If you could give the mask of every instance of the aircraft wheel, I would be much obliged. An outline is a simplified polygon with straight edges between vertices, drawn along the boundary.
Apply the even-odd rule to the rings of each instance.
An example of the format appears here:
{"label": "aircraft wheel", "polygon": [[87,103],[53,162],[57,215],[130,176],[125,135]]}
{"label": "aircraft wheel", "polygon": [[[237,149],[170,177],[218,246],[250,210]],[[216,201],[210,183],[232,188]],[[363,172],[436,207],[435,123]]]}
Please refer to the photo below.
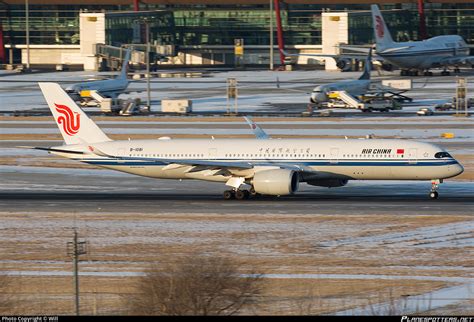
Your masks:
{"label": "aircraft wheel", "polygon": [[235,193],[235,198],[238,200],[242,200],[247,199],[249,195],[248,191],[240,190],[236,190]]}
{"label": "aircraft wheel", "polygon": [[223,196],[225,200],[230,200],[234,198],[235,197],[234,192],[230,190],[226,190],[225,192],[224,190]]}
{"label": "aircraft wheel", "polygon": [[259,195],[258,194],[255,190],[253,186],[252,186],[250,190],[249,189],[249,194],[251,197],[255,197]]}
{"label": "aircraft wheel", "polygon": [[429,195],[430,199],[438,199],[438,192],[436,191],[431,191]]}

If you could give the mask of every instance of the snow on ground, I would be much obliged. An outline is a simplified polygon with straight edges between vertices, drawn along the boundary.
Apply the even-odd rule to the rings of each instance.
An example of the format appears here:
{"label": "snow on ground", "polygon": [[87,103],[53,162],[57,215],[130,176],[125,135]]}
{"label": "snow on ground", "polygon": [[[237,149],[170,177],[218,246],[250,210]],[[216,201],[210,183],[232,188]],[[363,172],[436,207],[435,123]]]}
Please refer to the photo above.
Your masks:
{"label": "snow on ground", "polygon": [[[152,111],[161,111],[160,100],[168,98],[185,98],[193,100],[193,108],[196,112],[223,111],[227,110],[226,87],[226,79],[234,76],[239,82],[239,111],[269,110],[273,108],[269,104],[287,103],[300,104],[308,103],[309,93],[315,86],[341,80],[356,79],[361,72],[328,72],[319,70],[308,71],[277,72],[252,70],[245,71],[214,72],[202,78],[153,78],[151,82],[151,89]],[[19,110],[35,108],[47,108],[46,104],[43,100],[38,98],[41,94],[37,85],[37,81],[49,81],[58,82],[65,86],[73,82],[85,81],[94,78],[110,77],[113,73],[69,72],[57,72],[53,73],[29,74],[20,74],[2,77],[0,81],[0,110]],[[454,96],[455,84],[455,78],[419,78],[414,80],[413,90],[406,94],[416,99],[414,103],[418,109],[421,106],[429,106],[449,100]],[[144,79],[130,83],[129,88],[130,94],[122,94],[121,98],[139,97],[146,102],[146,83]],[[267,82],[255,84],[245,82]],[[284,82],[300,82],[299,84]]]}
{"label": "snow on ground", "polygon": [[[265,131],[270,135],[301,135],[342,136],[347,135],[363,137],[369,133],[379,137],[388,136],[394,136],[398,138],[434,139],[439,140],[440,134],[447,131],[442,129],[437,130],[429,129],[420,130],[408,129],[399,130],[389,129],[374,129],[370,130],[364,129],[349,129],[345,130],[339,129],[298,129],[297,133],[292,129],[269,129]],[[253,134],[249,129],[196,129],[190,128],[169,129],[145,128],[140,129],[134,128],[114,128],[104,129],[105,134],[154,134],[158,135],[177,134],[193,134],[195,135],[204,133],[208,135],[238,135]],[[1,130],[1,134],[57,134],[59,130],[52,128],[32,128],[28,129],[6,128]],[[449,141],[462,141],[474,139],[474,130],[470,129],[450,129],[449,132],[454,133],[455,137]]]}

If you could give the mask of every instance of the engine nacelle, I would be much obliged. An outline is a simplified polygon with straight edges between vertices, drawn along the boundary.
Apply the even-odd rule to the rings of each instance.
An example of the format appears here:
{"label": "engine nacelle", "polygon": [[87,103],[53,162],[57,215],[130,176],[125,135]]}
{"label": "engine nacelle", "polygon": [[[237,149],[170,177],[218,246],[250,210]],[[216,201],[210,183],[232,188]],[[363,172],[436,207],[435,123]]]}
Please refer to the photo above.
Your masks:
{"label": "engine nacelle", "polygon": [[287,195],[292,194],[297,191],[299,184],[299,177],[298,173],[292,170],[282,169],[274,169],[270,170],[265,170],[256,172],[253,178],[253,186],[256,192],[261,194],[268,195]]}
{"label": "engine nacelle", "polygon": [[349,59],[338,59],[336,62],[336,66],[340,69],[344,71],[349,71],[351,68],[351,60]]}
{"label": "engine nacelle", "polygon": [[338,187],[345,186],[348,182],[348,180],[344,179],[325,179],[321,180],[307,181],[307,184],[315,186],[328,187],[328,188],[333,187]]}
{"label": "engine nacelle", "polygon": [[391,64],[386,63],[382,63],[381,68],[385,71],[392,71],[393,69],[393,65]]}

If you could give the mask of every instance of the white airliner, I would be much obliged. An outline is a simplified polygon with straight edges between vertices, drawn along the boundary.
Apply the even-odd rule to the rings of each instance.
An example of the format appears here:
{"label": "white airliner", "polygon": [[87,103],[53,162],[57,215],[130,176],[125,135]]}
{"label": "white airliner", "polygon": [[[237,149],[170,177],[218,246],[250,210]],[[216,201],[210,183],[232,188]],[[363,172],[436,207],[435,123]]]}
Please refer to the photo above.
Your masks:
{"label": "white airliner", "polygon": [[330,92],[337,91],[344,91],[353,96],[357,96],[365,94],[369,91],[371,82],[370,78],[370,74],[372,67],[372,52],[370,49],[366,60],[363,74],[356,80],[347,80],[336,82],[326,84],[318,86],[314,89],[309,100],[313,103],[318,103],[327,102],[329,98],[328,96]]}
{"label": "white airliner", "polygon": [[346,185],[349,180],[431,180],[432,186],[430,198],[438,198],[438,185],[443,179],[453,177],[463,172],[463,167],[443,149],[433,144],[396,139],[169,139],[112,141],[99,128],[56,83],[39,83],[40,87],[63,137],[65,144],[60,146],[45,148],[36,148],[57,155],[101,167],[147,177],[166,179],[193,179],[225,183],[230,188],[224,192],[224,199],[244,199],[252,195],[288,195],[296,192],[300,183],[304,182],[310,185],[328,187],[337,187]]}
{"label": "white airliner", "polygon": [[114,79],[110,79],[78,83],[71,85],[66,88],[66,91],[78,101],[83,91],[89,91],[94,90],[103,96],[108,97],[114,98],[116,97],[125,91],[129,84],[129,81],[127,77],[128,65],[130,59],[131,53],[130,49],[126,51],[120,75]]}
{"label": "white airliner", "polygon": [[[433,37],[422,41],[394,42],[381,13],[378,6],[374,4],[371,7],[374,35],[376,42],[376,46],[375,59],[382,62],[382,69],[391,70],[393,66],[400,67],[402,76],[410,75],[417,76],[419,71],[424,71],[424,76],[431,76],[430,68],[444,68],[441,75],[449,75],[447,69],[450,65],[455,67],[454,71],[459,73],[459,65],[469,64],[474,65],[474,56],[469,55],[470,49],[462,37],[458,35],[445,35]],[[338,68],[343,69],[349,66],[350,58],[361,59],[360,55],[355,53],[350,54],[346,53],[338,55],[326,54],[292,54],[282,51],[285,56],[311,56],[323,58],[327,57],[336,59]],[[339,45],[340,48],[358,52],[367,53],[370,48],[351,45]]]}
{"label": "white airliner", "polygon": [[449,72],[445,69],[449,66],[456,66],[455,71],[459,71],[457,66],[463,64],[474,64],[474,56],[469,56],[469,47],[460,35],[447,35],[439,36],[420,41],[394,42],[388,29],[381,13],[377,5],[371,5],[374,34],[376,41],[376,52],[378,56],[383,58],[384,61],[402,68],[402,75],[417,75],[418,70],[425,71],[424,75],[433,75],[428,69],[443,67],[445,68],[441,75],[449,75]]}

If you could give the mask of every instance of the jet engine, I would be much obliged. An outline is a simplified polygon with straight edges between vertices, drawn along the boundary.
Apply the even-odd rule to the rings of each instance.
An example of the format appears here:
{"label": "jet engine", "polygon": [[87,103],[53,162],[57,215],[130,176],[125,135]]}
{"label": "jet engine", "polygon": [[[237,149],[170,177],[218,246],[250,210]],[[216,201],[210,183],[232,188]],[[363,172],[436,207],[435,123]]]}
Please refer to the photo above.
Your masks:
{"label": "jet engine", "polygon": [[327,187],[329,188],[334,187],[338,187],[345,186],[348,182],[348,180],[344,179],[325,179],[321,180],[307,181],[307,184],[315,186]]}
{"label": "jet engine", "polygon": [[271,170],[265,170],[256,172],[253,178],[253,186],[256,192],[260,194],[269,195],[287,195],[292,194],[297,191],[299,184],[299,177],[298,173],[292,170],[282,169],[275,169]]}
{"label": "jet engine", "polygon": [[351,60],[349,59],[338,59],[336,62],[336,66],[343,71],[349,71],[351,68]]}
{"label": "jet engine", "polygon": [[392,71],[394,67],[393,66],[392,64],[384,63],[383,64],[382,62],[381,67],[384,71]]}

